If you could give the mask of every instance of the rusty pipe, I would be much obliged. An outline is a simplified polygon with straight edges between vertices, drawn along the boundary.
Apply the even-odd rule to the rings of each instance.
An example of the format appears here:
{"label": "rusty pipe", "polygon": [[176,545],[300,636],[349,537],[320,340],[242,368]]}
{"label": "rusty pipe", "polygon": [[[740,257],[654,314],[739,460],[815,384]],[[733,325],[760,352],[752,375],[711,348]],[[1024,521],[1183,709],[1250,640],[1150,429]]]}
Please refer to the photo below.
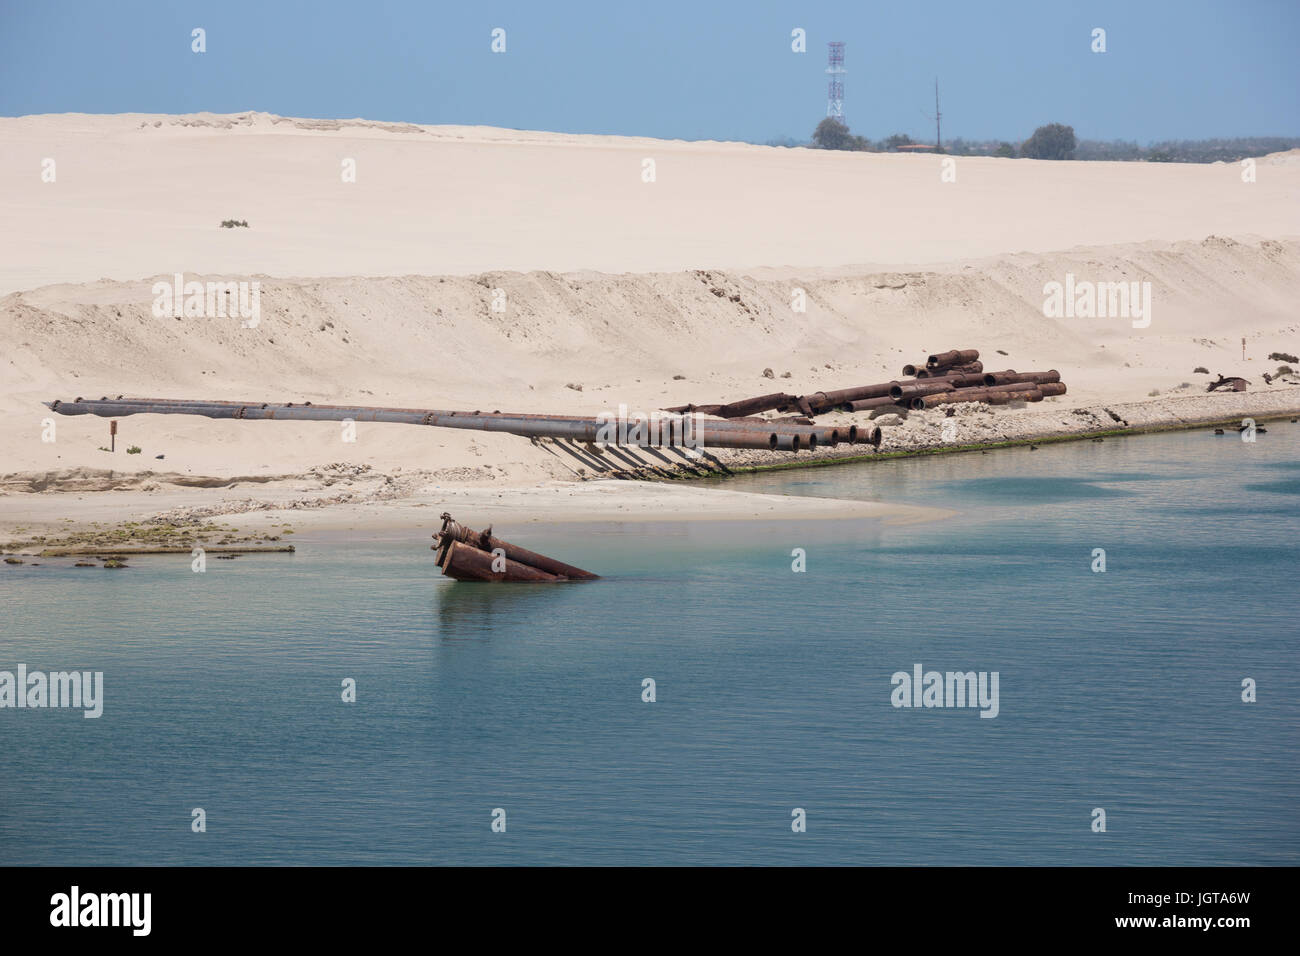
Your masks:
{"label": "rusty pipe", "polygon": [[890,382],[859,386],[829,391],[822,391],[803,397],[814,409],[829,410],[856,401],[888,396],[892,387],[899,384],[896,380]]}
{"label": "rusty pipe", "polygon": [[983,364],[977,361],[971,363],[943,368],[934,370],[923,368],[918,369],[915,376],[917,380],[925,379],[930,380],[941,379],[963,375],[977,375],[983,373]]}
{"label": "rusty pipe", "polygon": [[764,411],[769,411],[787,407],[797,401],[797,397],[784,393],[772,393],[772,394],[745,399],[721,405],[717,411],[713,413],[723,418],[736,418],[754,415]]}
{"label": "rusty pipe", "polygon": [[944,374],[927,376],[917,379],[915,384],[947,383],[952,385],[956,388],[971,387],[984,387],[984,373],[974,372],[945,372]]}
{"label": "rusty pipe", "polygon": [[591,580],[600,577],[595,574],[492,536],[490,527],[487,531],[480,532],[456,522],[448,512],[441,515],[443,523],[441,530],[433,536],[439,541],[435,546],[442,552],[453,542],[461,542],[489,553],[497,549],[502,551],[506,559],[542,570],[552,575],[577,580]]}
{"label": "rusty pipe", "polygon": [[508,558],[502,558],[504,568],[501,572],[492,569],[496,556],[460,541],[453,540],[449,544],[442,558],[441,569],[446,576],[462,581],[553,582],[568,580],[563,576],[555,575],[526,564],[519,563]]}
{"label": "rusty pipe", "polygon": [[984,385],[989,386],[1024,383],[1033,383],[1037,384],[1056,383],[1060,381],[1060,373],[1054,369],[1044,372],[1033,372],[1019,373],[1014,370],[986,373],[983,377]]}
{"label": "rusty pipe", "polygon": [[1014,400],[1041,401],[1044,395],[1033,383],[1023,385],[976,389],[964,389],[912,398],[912,407],[917,410],[933,407],[944,404],[956,404],[966,402],[979,402],[996,405],[1008,404]]}
{"label": "rusty pipe", "polygon": [[962,365],[974,362],[979,359],[980,352],[976,349],[968,349],[966,350],[953,350],[928,356],[926,363],[926,369],[933,371],[943,369],[953,366]]}
{"label": "rusty pipe", "polygon": [[877,408],[895,405],[897,404],[893,398],[887,396],[880,398],[867,399],[859,401],[850,402],[839,407],[843,411],[853,412],[866,411]]}
{"label": "rusty pipe", "polygon": [[914,397],[955,390],[954,383],[938,381],[931,383],[927,380],[923,383],[899,385],[894,386],[890,389],[889,397],[896,402],[903,400],[909,400]]}

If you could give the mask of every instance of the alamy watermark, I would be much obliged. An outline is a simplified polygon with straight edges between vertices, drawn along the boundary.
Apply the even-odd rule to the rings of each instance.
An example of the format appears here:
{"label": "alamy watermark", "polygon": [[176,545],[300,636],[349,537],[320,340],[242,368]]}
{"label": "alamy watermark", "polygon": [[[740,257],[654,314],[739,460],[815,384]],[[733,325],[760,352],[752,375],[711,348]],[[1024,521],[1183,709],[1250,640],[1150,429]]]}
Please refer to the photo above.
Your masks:
{"label": "alamy watermark", "polygon": [[694,450],[703,446],[703,427],[693,416],[657,411],[646,413],[629,413],[627,405],[619,404],[617,412],[603,411],[597,415],[598,428],[595,441],[602,444],[615,445],[635,445],[639,447],[684,447]]}
{"label": "alamy watermark", "polygon": [[155,318],[240,318],[244,320],[241,324],[243,328],[256,328],[260,321],[260,281],[186,282],[182,273],[175,273],[171,284],[160,280],[152,286],[153,302],[152,311]]}
{"label": "alamy watermark", "polygon": [[19,663],[15,671],[0,670],[0,708],[82,708],[85,718],[99,718],[103,711],[103,673],[98,671],[58,671],[47,673],[39,671],[28,671],[26,664]]}
{"label": "alamy watermark", "polygon": [[896,708],[979,708],[981,718],[996,718],[999,712],[999,672],[952,672],[924,671],[921,663],[915,663],[912,674],[901,670],[892,675],[891,703]]}
{"label": "alamy watermark", "polygon": [[51,907],[50,926],[63,928],[92,927],[129,927],[135,937],[149,936],[151,929],[151,893],[104,893],[82,892],[79,886],[73,884],[68,893],[55,893],[50,900]]}
{"label": "alamy watermark", "polygon": [[1077,281],[1073,273],[1066,273],[1065,282],[1048,281],[1043,287],[1044,302],[1043,315],[1048,318],[1127,318],[1132,320],[1132,328],[1145,329],[1151,325],[1151,283],[1147,281],[1101,282]]}

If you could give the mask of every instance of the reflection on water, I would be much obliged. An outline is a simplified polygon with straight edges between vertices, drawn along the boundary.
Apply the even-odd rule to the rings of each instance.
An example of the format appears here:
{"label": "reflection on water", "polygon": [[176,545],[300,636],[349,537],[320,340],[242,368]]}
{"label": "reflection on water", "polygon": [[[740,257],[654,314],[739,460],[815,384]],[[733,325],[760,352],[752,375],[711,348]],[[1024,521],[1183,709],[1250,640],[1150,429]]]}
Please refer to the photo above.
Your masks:
{"label": "reflection on water", "polygon": [[[398,535],[300,537],[297,555],[251,555],[192,574],[187,559],[136,559],[126,571],[73,570],[54,560],[0,571],[0,666],[104,671],[104,717],[49,711],[0,711],[6,773],[0,801],[0,846],[10,863],[1300,863],[1293,739],[1300,711],[1293,594],[1300,520],[1271,486],[1296,465],[1295,429],[1280,424],[1252,446],[1193,433],[742,477],[727,488],[909,501],[957,510],[941,523],[899,526],[863,521],[674,522],[499,527],[504,537],[603,574],[599,582],[514,586],[459,584],[436,576],[426,528]],[[927,669],[1000,672],[1000,714],[893,708],[891,674],[919,663]],[[808,809],[808,833],[790,833],[790,808]],[[204,807],[210,832],[190,834],[190,810]],[[489,831],[494,807],[508,810],[508,835]],[[1090,832],[1091,810],[1107,808],[1108,834]],[[1258,682],[1259,703],[1241,703],[1242,679]],[[345,678],[356,681],[356,703],[340,699]],[[644,678],[655,680],[656,702],[642,701]],[[1096,548],[1106,551],[1106,573],[1092,572]]]}

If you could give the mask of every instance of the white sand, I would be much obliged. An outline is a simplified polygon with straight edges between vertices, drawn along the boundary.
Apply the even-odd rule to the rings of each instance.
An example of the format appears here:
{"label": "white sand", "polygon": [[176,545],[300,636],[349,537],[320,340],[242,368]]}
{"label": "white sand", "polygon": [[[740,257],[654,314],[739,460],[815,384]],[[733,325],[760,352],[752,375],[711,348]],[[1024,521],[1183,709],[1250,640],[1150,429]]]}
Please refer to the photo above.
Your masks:
{"label": "white sand", "polygon": [[[1296,235],[1300,165],[1261,163],[1256,184],[1243,184],[1237,166],[1067,162],[958,157],[956,183],[941,182],[941,156],[853,153],[460,127],[302,121],[248,112],[239,116],[65,115],[0,119],[0,200],[5,216],[6,247],[0,261],[0,293],[52,283],[137,278],[176,271],[304,276],[460,275],[497,270],[637,272],[946,262],[964,258],[1136,241]],[[40,182],[41,161],[55,159],[57,182]],[[357,160],[356,183],[341,182],[343,159]],[[251,222],[248,231],[216,229],[227,217]],[[642,182],[644,159],[655,160],[656,182]]]}
{"label": "white sand", "polygon": [[[392,500],[453,488],[518,492],[524,508],[554,509],[530,489],[573,476],[573,463],[552,450],[509,436],[366,424],[347,445],[336,423],[243,423],[151,416],[124,419],[111,456],[104,419],[56,417],[57,441],[42,443],[43,400],[116,394],[584,413],[740,398],[779,389],[799,393],[886,380],[932,350],[980,347],[987,368],[1058,368],[1071,388],[1060,407],[1146,400],[1149,392],[1208,381],[1192,368],[1245,375],[1259,392],[1270,351],[1300,352],[1300,165],[1287,156],[1260,159],[1256,183],[1242,183],[1238,166],[1045,162],[958,158],[956,183],[941,182],[941,157],[857,154],[464,128],[282,120],[262,114],[221,117],[62,115],[0,120],[0,326],[0,476],[88,469],[207,476],[299,475],[332,461],[369,465]],[[190,279],[260,280],[262,323],[242,329],[237,320],[154,318],[152,282],[180,270]],[[1150,281],[1153,299],[1151,327],[1135,330],[1127,319],[1045,319],[1042,286],[1069,273],[1084,281]],[[0,493],[0,517],[32,498],[12,478]],[[657,507],[639,485],[613,492],[650,513]],[[172,486],[158,479],[155,491],[106,492],[117,500],[167,496]],[[203,500],[239,499],[238,488],[186,492]],[[340,182],[343,158],[357,159],[357,183]],[[57,182],[40,182],[42,158],[56,160]],[[655,159],[657,182],[642,183],[642,158]],[[790,309],[795,288],[807,291],[807,312]],[[248,219],[250,229],[218,229],[225,218]],[[505,292],[506,311],[491,311],[496,289]]]}

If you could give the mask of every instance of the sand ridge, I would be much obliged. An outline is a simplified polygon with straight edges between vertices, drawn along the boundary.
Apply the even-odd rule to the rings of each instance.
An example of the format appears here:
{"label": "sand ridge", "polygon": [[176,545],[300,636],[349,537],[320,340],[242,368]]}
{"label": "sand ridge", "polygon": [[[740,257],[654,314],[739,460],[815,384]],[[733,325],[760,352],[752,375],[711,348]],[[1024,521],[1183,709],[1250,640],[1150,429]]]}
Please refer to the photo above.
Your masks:
{"label": "sand ridge", "polygon": [[[462,275],[496,270],[611,273],[924,264],[1026,251],[1039,252],[1136,241],[1200,239],[1210,235],[1280,239],[1300,235],[1300,166],[1283,156],[1260,159],[1253,184],[1233,165],[1056,162],[957,157],[955,182],[944,182],[942,156],[874,154],[462,127],[299,119],[247,113],[180,116],[75,114],[0,118],[0,204],[8,235],[0,262],[0,293],[60,282],[136,279],[173,272],[289,276]],[[250,222],[249,229],[218,229],[228,217]],[[56,181],[42,182],[42,163],[55,161]],[[344,182],[343,163],[355,160],[356,182]],[[654,182],[644,180],[645,160],[654,162]]]}

